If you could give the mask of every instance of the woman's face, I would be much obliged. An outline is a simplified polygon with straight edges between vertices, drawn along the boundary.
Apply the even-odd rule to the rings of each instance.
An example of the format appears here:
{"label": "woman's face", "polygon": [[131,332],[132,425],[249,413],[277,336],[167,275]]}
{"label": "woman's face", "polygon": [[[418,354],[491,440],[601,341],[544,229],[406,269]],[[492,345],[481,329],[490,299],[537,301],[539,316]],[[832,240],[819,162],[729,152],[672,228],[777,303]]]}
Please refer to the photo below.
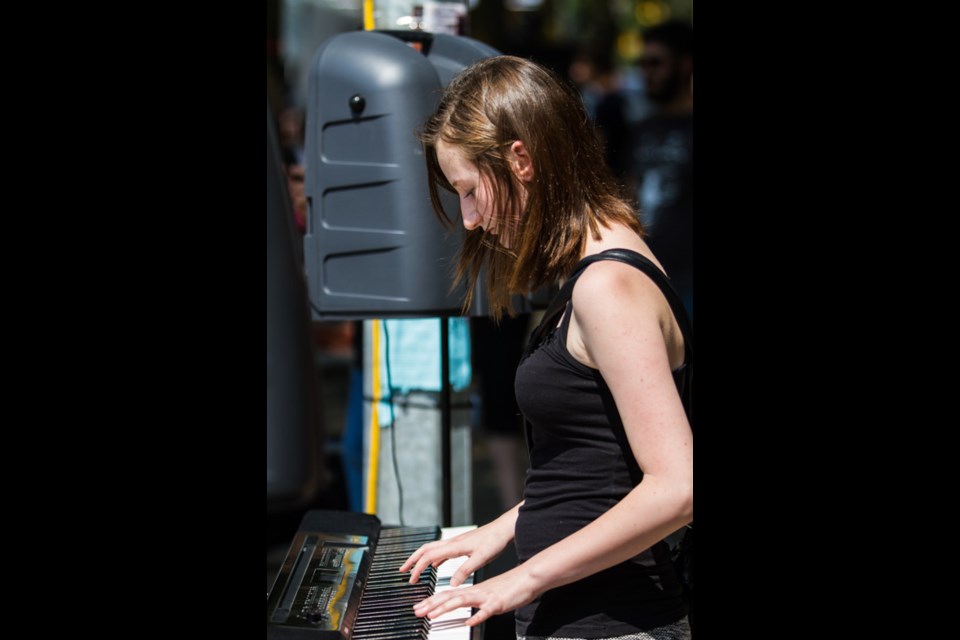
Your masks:
{"label": "woman's face", "polygon": [[[459,195],[461,214],[464,226],[468,231],[479,227],[493,235],[499,235],[499,213],[495,211],[492,192],[488,179],[481,174],[477,166],[466,158],[459,148],[440,140],[436,144],[437,160],[445,177]],[[499,238],[503,244],[504,238]]]}

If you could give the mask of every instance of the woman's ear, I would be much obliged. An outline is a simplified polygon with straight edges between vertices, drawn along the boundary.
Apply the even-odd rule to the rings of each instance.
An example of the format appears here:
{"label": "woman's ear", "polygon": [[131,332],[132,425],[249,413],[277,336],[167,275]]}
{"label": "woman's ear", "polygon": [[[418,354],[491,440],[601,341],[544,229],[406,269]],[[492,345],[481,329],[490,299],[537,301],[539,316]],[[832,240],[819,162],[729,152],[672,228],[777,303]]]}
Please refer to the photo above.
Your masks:
{"label": "woman's ear", "polygon": [[533,180],[534,174],[534,170],[531,159],[522,141],[517,140],[512,143],[510,147],[510,161],[515,175],[523,182],[529,182]]}

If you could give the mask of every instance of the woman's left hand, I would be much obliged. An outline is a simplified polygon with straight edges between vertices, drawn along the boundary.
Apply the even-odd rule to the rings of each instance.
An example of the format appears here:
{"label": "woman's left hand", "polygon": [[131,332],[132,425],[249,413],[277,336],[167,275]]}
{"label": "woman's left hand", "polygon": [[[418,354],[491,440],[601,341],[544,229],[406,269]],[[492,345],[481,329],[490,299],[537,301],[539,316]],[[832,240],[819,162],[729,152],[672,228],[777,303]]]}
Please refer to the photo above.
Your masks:
{"label": "woman's left hand", "polygon": [[428,616],[431,620],[449,611],[463,607],[471,607],[479,610],[475,614],[465,621],[464,625],[472,627],[483,622],[492,616],[511,611],[532,601],[537,595],[531,579],[523,567],[517,567],[509,571],[471,586],[453,589],[438,593],[414,605],[414,612],[417,617]]}

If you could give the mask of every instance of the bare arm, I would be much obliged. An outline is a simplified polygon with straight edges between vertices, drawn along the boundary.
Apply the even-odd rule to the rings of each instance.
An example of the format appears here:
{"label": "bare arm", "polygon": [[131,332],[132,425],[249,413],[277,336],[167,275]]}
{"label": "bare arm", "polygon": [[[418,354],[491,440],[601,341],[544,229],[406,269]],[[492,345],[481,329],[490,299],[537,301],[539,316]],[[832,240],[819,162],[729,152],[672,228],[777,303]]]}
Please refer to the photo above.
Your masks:
{"label": "bare arm", "polygon": [[609,262],[595,265],[583,275],[574,291],[571,335],[580,338],[570,349],[600,371],[614,398],[633,454],[644,474],[642,482],[616,506],[584,528],[530,559],[528,569],[536,582],[552,588],[583,578],[635,556],[692,520],[692,433],[670,369],[668,348],[664,336],[670,315],[662,294],[651,280],[628,265]]}
{"label": "bare arm", "polygon": [[630,266],[604,262],[586,270],[574,291],[571,336],[577,336],[570,350],[578,358],[599,369],[609,387],[621,416],[631,450],[644,474],[643,480],[618,504],[579,531],[540,552],[516,568],[467,589],[439,594],[416,605],[415,612],[433,618],[453,608],[470,605],[481,609],[466,623],[472,626],[492,616],[526,604],[545,591],[576,581],[633,557],[692,520],[692,433],[672,376],[665,336],[665,300],[655,284]]}

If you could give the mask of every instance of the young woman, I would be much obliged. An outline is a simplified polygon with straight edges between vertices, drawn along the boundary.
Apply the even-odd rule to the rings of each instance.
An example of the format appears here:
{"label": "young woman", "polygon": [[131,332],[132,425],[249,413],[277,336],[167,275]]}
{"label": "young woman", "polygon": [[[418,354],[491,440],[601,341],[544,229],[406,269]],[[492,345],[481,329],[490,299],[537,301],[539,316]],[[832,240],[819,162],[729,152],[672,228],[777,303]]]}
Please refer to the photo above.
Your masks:
{"label": "young woman", "polygon": [[[520,563],[514,569],[469,587],[437,594],[415,605],[416,615],[434,618],[453,608],[471,606],[479,610],[466,623],[473,626],[496,614],[515,610],[518,638],[690,638],[687,612],[664,538],[692,521],[692,433],[673,374],[684,365],[684,345],[680,328],[660,288],[646,274],[627,264],[607,260],[590,264],[575,283],[571,301],[552,336],[518,366],[515,387],[518,405],[532,428],[530,463],[522,501],[491,523],[453,539],[425,544],[400,567],[414,583],[425,568],[462,555],[470,556],[451,581],[454,586],[499,555],[514,540]],[[498,56],[478,62],[452,80],[422,134],[433,206],[442,218],[439,188],[457,193],[466,234],[456,277],[474,282],[486,262],[488,301],[499,314],[512,296],[567,277],[582,258],[615,248],[636,251],[662,269],[647,245],[635,210],[622,199],[605,163],[603,152],[576,90],[546,69],[520,57]]]}

